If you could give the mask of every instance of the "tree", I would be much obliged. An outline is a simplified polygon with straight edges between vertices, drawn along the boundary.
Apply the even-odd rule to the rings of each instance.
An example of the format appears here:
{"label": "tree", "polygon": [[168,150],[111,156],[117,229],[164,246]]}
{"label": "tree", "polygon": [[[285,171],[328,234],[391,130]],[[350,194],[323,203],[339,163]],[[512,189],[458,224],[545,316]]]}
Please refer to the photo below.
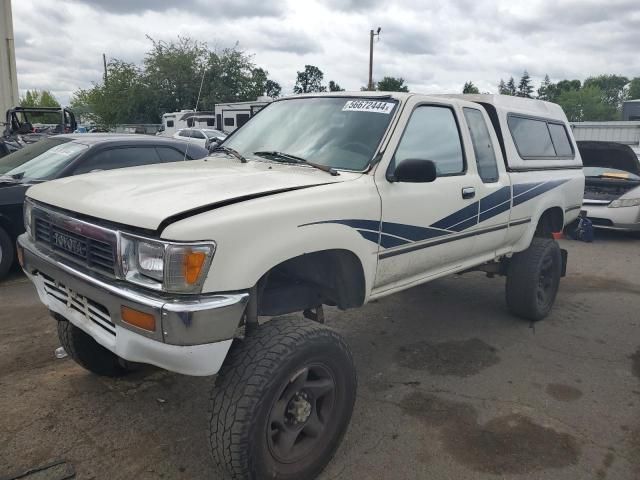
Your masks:
{"label": "tree", "polygon": [[537,91],[537,96],[539,100],[549,101],[552,88],[552,84],[550,80],[549,75],[545,75],[544,79]]}
{"label": "tree", "polygon": [[625,96],[625,86],[629,83],[629,79],[627,77],[615,75],[598,75],[600,76],[590,77],[585,80],[583,84],[583,88],[597,86],[602,92],[603,97],[602,98],[603,102],[619,110],[621,109]]}
{"label": "tree", "polygon": [[400,77],[393,77],[385,76],[381,81],[377,82],[377,87],[375,88],[379,91],[404,92],[409,92],[408,86],[404,85],[404,79]]}
{"label": "tree", "polygon": [[630,83],[628,92],[627,97],[629,100],[640,99],[640,77],[635,77]]}
{"label": "tree", "polygon": [[324,76],[323,72],[317,67],[312,65],[305,65],[305,68],[303,72],[298,71],[296,83],[294,87],[294,93],[300,94],[301,93],[322,92],[326,91],[326,87],[322,85],[322,83]]}
{"label": "tree", "polygon": [[603,102],[603,92],[596,86],[588,86],[577,90],[571,89],[563,90],[558,96],[556,100],[558,104],[562,107],[570,121],[607,121],[616,119],[618,115],[617,109],[613,106]]}
{"label": "tree", "polygon": [[72,107],[85,117],[105,126],[110,126],[122,123],[159,123],[162,113],[184,109],[212,109],[216,103],[254,100],[263,95],[274,97],[280,96],[281,88],[277,82],[269,79],[267,71],[255,65],[252,56],[247,54],[236,46],[218,51],[212,51],[204,44],[185,37],[178,37],[176,41],[162,42],[149,38],[152,44],[141,66],[116,59],[110,60],[107,66],[107,80],[94,84],[92,88],[76,90],[72,99]]}
{"label": "tree", "polygon": [[474,85],[472,81],[470,81],[465,83],[463,89],[462,93],[465,94],[479,94],[480,92],[478,88]]}
{"label": "tree", "polygon": [[505,95],[508,95],[515,96],[517,91],[516,88],[515,81],[513,77],[510,77],[509,81],[507,83],[506,88]]}
{"label": "tree", "polygon": [[332,79],[329,83],[328,88],[330,92],[344,91],[344,89],[340,87],[341,86],[334,81]]}
{"label": "tree", "polygon": [[518,89],[516,93],[517,96],[527,98],[532,98],[532,94],[534,89],[531,83],[531,78],[526,70],[525,70],[518,85]]}
{"label": "tree", "polygon": [[60,104],[50,91],[46,90],[39,91],[37,90],[27,90],[25,96],[20,99],[20,105],[24,107],[60,107]]}
{"label": "tree", "polygon": [[506,84],[502,78],[501,77],[498,87],[498,93],[502,95],[508,95],[507,85]]}
{"label": "tree", "polygon": [[282,88],[281,88],[280,84],[272,80],[268,79],[265,84],[265,95],[270,97],[273,98],[277,98],[280,96]]}

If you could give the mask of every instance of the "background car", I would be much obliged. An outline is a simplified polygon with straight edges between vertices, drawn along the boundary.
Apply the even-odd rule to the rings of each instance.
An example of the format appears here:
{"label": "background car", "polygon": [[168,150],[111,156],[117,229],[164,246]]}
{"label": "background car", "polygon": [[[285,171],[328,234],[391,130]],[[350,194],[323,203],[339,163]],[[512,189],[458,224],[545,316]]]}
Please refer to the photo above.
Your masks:
{"label": "background car", "polygon": [[619,230],[640,232],[640,161],[632,149],[627,145],[614,142],[586,141],[579,141],[577,143],[583,161],[585,177],[585,189],[583,207],[595,227]]}
{"label": "background car", "polygon": [[228,136],[223,132],[218,130],[189,128],[179,130],[172,136],[174,138],[184,140],[201,146],[207,149],[215,142],[220,143]]}
{"label": "background car", "polygon": [[23,204],[26,190],[33,184],[64,177],[97,171],[136,166],[198,159],[206,156],[209,152],[202,147],[182,141],[159,137],[138,135],[96,134],[71,134],[49,137],[16,151],[0,159],[0,278],[4,277],[15,262],[15,251],[14,246],[17,236],[24,232],[23,219]]}

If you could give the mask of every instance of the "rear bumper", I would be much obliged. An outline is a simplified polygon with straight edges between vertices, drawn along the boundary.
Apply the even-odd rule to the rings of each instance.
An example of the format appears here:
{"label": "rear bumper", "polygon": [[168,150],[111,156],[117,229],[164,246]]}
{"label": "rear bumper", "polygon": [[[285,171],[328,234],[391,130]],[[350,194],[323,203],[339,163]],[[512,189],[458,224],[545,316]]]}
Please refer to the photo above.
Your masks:
{"label": "rear bumper", "polygon": [[[215,295],[194,295],[179,297],[166,297],[140,290],[112,279],[98,278],[57,260],[54,254],[39,244],[35,244],[26,234],[19,237],[18,244],[21,251],[24,271],[33,282],[43,303],[52,311],[60,315],[91,336],[100,344],[120,357],[132,362],[147,363],[175,372],[190,375],[211,375],[217,373],[225,358],[243,314],[249,295],[245,292]],[[153,315],[156,327],[154,331],[146,331],[122,321],[121,310],[123,306]]]}
{"label": "rear bumper", "polygon": [[640,206],[630,207],[610,208],[607,206],[601,206],[589,204],[584,204],[583,208],[587,213],[587,217],[593,222],[594,227],[606,229],[625,231],[640,231]]}

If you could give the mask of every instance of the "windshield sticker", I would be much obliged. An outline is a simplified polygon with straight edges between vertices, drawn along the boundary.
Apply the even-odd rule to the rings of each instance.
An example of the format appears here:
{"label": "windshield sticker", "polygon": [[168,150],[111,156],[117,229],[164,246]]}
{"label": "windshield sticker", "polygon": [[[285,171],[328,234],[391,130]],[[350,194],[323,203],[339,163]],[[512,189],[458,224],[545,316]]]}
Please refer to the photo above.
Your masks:
{"label": "windshield sticker", "polygon": [[396,104],[392,102],[387,102],[368,100],[351,100],[346,102],[341,111],[361,112],[370,112],[386,114],[390,114]]}

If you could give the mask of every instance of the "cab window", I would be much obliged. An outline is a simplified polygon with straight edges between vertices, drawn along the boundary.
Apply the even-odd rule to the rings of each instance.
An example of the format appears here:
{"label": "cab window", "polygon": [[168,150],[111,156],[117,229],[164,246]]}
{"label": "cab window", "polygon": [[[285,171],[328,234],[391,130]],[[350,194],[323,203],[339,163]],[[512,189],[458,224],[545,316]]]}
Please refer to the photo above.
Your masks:
{"label": "cab window", "polygon": [[465,164],[461,140],[455,116],[451,108],[439,106],[421,106],[416,108],[412,114],[394,157],[396,166],[406,159],[415,159],[430,160],[434,162],[439,176],[454,175],[464,173],[465,169]]}

